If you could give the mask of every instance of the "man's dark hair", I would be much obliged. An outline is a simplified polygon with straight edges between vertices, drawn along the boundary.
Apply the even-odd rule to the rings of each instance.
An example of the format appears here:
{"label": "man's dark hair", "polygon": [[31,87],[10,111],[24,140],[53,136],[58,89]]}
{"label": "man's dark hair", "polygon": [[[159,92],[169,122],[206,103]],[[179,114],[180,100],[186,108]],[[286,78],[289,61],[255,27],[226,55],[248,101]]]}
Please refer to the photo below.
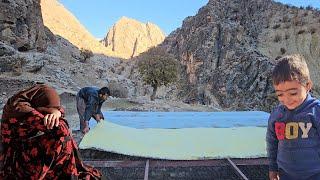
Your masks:
{"label": "man's dark hair", "polygon": [[103,88],[99,89],[98,93],[103,95],[107,95],[110,96],[111,94],[110,95],[110,90],[106,87],[101,87]]}

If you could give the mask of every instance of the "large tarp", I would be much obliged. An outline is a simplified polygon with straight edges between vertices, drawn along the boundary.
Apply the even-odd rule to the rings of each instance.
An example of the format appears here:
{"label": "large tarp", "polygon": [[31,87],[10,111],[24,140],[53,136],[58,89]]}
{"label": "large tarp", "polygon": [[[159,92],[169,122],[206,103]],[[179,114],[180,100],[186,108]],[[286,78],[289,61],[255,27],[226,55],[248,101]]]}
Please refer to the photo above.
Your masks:
{"label": "large tarp", "polygon": [[[207,127],[179,128],[173,128],[169,129],[161,128],[148,128],[140,129],[116,124],[107,120],[99,123],[86,134],[82,140],[79,147],[83,149],[91,148],[128,155],[175,160],[187,160],[210,159],[224,158],[228,157],[235,158],[243,158],[266,157],[266,151],[265,138],[268,113],[262,112],[243,112],[240,116],[238,112],[229,112],[223,116],[228,127],[217,127],[213,126]],[[249,117],[254,117],[254,114],[263,119],[256,119],[255,122],[247,119]],[[234,122],[241,122],[239,127],[236,123],[228,122],[228,116],[234,118]],[[209,119],[213,121],[215,116],[211,114]],[[249,126],[245,126],[245,121],[249,122]],[[107,112],[104,117],[108,117]],[[135,117],[139,120],[139,115]],[[219,112],[221,118],[221,112]]]}

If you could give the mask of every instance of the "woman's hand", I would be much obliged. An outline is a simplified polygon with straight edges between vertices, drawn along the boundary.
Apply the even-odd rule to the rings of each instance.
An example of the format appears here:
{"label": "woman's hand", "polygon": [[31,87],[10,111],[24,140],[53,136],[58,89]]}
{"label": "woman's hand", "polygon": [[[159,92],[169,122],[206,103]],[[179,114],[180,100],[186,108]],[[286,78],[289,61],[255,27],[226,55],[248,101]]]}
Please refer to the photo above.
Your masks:
{"label": "woman's hand", "polygon": [[269,171],[269,179],[272,180],[279,180],[279,176],[278,172],[274,171]]}
{"label": "woman's hand", "polygon": [[47,126],[47,129],[53,129],[54,125],[55,126],[57,127],[59,124],[59,120],[62,115],[60,111],[56,109],[57,110],[53,110],[53,112],[49,114],[46,114],[44,118],[44,125]]}

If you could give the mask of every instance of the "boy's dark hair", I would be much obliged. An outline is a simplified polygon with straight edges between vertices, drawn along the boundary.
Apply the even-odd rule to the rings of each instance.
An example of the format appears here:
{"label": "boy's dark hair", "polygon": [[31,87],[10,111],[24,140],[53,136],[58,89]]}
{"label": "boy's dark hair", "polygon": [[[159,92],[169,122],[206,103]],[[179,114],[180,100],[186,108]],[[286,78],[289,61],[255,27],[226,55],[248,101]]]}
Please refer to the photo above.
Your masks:
{"label": "boy's dark hair", "polygon": [[110,95],[110,90],[106,87],[101,87],[103,88],[99,89],[98,93],[103,95],[107,95],[110,96],[111,94]]}
{"label": "boy's dark hair", "polygon": [[287,81],[291,81],[295,80],[299,82],[303,85],[306,85],[308,81],[311,81],[308,67],[306,62],[304,58],[300,55],[289,55],[283,57],[278,60],[276,65],[273,70],[272,75],[272,80],[274,85],[278,85],[280,83]]}

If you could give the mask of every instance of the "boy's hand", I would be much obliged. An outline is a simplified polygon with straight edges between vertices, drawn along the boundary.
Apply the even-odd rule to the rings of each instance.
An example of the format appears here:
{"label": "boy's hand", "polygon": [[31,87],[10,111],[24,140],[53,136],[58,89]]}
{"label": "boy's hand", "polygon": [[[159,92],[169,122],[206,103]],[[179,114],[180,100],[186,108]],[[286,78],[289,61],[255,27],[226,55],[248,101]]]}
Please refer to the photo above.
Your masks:
{"label": "boy's hand", "polygon": [[279,177],[279,173],[276,171],[269,171],[269,180],[279,180],[280,178]]}
{"label": "boy's hand", "polygon": [[44,125],[47,126],[47,129],[53,129],[54,125],[55,126],[57,127],[59,124],[59,120],[62,114],[61,113],[59,110],[54,110],[53,113],[49,114],[46,114],[44,118]]}

